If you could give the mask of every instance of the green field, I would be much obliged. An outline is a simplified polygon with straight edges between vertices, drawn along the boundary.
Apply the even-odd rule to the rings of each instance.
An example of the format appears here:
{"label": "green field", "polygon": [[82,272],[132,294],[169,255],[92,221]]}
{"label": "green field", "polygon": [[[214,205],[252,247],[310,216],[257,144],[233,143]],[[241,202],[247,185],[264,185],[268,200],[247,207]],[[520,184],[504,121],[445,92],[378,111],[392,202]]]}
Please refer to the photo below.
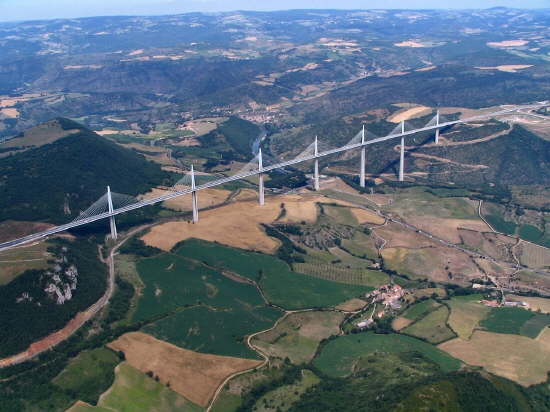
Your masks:
{"label": "green field", "polygon": [[466,199],[457,197],[447,197],[449,198],[440,197],[431,193],[425,187],[414,187],[401,190],[396,194],[395,199],[391,206],[387,206],[386,208],[395,212],[404,217],[415,216],[431,216],[443,218],[466,219],[478,219],[476,208]]}
{"label": "green field", "polygon": [[534,338],[540,333],[542,329],[550,324],[550,315],[543,314],[539,314],[520,308],[510,307],[492,308],[487,318],[480,322],[480,326],[486,330],[492,332],[500,333],[517,334],[529,337]]}
{"label": "green field", "polygon": [[52,383],[64,390],[73,393],[78,393],[79,398],[85,402],[96,403],[100,394],[109,388],[113,382],[114,378],[114,370],[120,360],[116,353],[109,349],[105,348],[98,348],[88,351],[81,352],[77,357],[72,359],[61,373],[51,381]]}
{"label": "green field", "polygon": [[159,338],[189,349],[201,352],[240,357],[256,357],[256,354],[248,349],[242,340],[245,335],[270,327],[281,314],[278,310],[267,306],[254,286],[243,282],[237,282],[200,263],[175,254],[166,253],[150,258],[139,260],[136,267],[145,286],[133,320],[156,320],[145,327],[145,331]]}
{"label": "green field", "polygon": [[368,236],[363,232],[357,231],[351,239],[346,239],[342,240],[342,247],[350,253],[356,256],[366,258],[372,260],[378,259],[378,251],[376,247],[374,237]]}
{"label": "green field", "polygon": [[432,345],[409,336],[394,334],[377,334],[369,332],[355,335],[348,335],[337,338],[327,343],[321,351],[319,355],[314,361],[314,365],[329,376],[336,377],[344,377],[350,375],[353,370],[353,366],[357,361],[366,356],[373,353],[386,353],[419,352],[427,358],[438,364],[444,373],[460,369],[461,362],[445,353]]}
{"label": "green field", "polygon": [[428,299],[413,305],[404,312],[402,316],[412,321],[416,321],[420,319],[430,312],[438,308],[440,304],[431,299]]}
{"label": "green field", "polygon": [[204,410],[180,395],[141,372],[132,367],[126,363],[122,363],[117,368],[115,382],[108,392],[103,396],[97,407],[83,405],[71,408],[68,412],[102,412],[106,411],[129,412],[141,411],[156,412],[198,412]]}
{"label": "green field", "polygon": [[359,225],[357,219],[352,213],[349,207],[347,207],[336,205],[332,205],[322,204],[322,209],[324,213],[329,216],[333,219],[338,223],[353,226]]}
{"label": "green field", "polygon": [[353,285],[361,285],[371,287],[378,287],[389,282],[389,277],[387,274],[381,271],[365,269],[356,269],[339,266],[333,264],[297,263],[293,265],[298,272],[319,278],[329,280],[335,282]]}
{"label": "green field", "polygon": [[271,357],[278,357],[282,359],[289,358],[294,364],[307,363],[314,357],[320,341],[334,335],[339,334],[339,324],[344,320],[344,315],[338,312],[320,311],[318,312],[313,311],[309,312],[291,314],[281,321],[274,330],[257,335],[251,342]]}
{"label": "green field", "polygon": [[360,286],[343,284],[313,277],[291,271],[285,262],[272,256],[232,248],[213,243],[193,239],[180,244],[175,251],[176,254],[201,261],[220,270],[228,270],[259,283],[267,299],[272,303],[288,309],[297,309],[315,307],[335,306],[345,301],[363,294],[371,288]]}
{"label": "green field", "polygon": [[452,309],[448,320],[448,324],[459,337],[463,339],[470,339],[473,332],[479,325],[479,322],[483,320],[491,310],[490,308],[478,302],[479,300],[483,299],[483,295],[479,294],[474,295],[458,296],[454,297],[448,301],[448,305]]}
{"label": "green field", "polygon": [[433,344],[437,344],[455,337],[456,336],[446,323],[449,315],[449,311],[447,307],[442,304],[440,307],[427,314],[421,319],[415,322],[401,331],[403,333],[412,335],[416,337],[424,339]]}

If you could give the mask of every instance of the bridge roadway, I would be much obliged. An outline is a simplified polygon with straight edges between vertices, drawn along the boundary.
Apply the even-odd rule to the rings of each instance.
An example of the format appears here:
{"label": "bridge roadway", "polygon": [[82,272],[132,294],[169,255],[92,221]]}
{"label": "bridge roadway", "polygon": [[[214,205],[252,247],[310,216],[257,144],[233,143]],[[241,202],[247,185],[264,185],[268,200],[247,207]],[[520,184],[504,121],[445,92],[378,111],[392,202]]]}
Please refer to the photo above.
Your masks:
{"label": "bridge roadway", "polygon": [[[304,162],[373,144],[422,132],[435,130],[462,123],[514,113],[522,115],[534,115],[520,110],[530,110],[548,106],[550,104],[539,104],[535,105],[517,106],[499,111],[471,117],[465,119],[441,123],[434,125],[389,135],[345,146],[320,152],[316,155],[305,156],[282,162],[258,169],[211,181],[198,186],[193,190],[198,191],[218,186],[230,182],[247,178],[252,176]],[[0,244],[0,252],[17,246],[44,238],[48,236],[114,216],[144,207],[152,205],[177,197],[192,193],[193,189],[189,188],[184,190],[176,191],[154,198],[140,201],[115,210],[111,213],[107,212],[77,220],[17,239],[6,242]]]}

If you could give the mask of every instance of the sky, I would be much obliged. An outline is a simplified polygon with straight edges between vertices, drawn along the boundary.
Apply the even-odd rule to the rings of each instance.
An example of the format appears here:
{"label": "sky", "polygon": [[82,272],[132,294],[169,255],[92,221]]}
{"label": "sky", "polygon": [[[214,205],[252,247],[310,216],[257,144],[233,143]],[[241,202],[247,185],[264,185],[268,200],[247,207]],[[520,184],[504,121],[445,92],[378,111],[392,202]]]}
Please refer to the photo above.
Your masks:
{"label": "sky", "polygon": [[273,10],[296,9],[358,9],[381,8],[427,9],[432,8],[486,8],[500,6],[530,8],[550,8],[550,0],[410,0],[279,0],[275,1],[247,0],[0,0],[0,21],[12,21],[114,15],[148,15],[171,14],[190,12],[207,12],[241,10]]}

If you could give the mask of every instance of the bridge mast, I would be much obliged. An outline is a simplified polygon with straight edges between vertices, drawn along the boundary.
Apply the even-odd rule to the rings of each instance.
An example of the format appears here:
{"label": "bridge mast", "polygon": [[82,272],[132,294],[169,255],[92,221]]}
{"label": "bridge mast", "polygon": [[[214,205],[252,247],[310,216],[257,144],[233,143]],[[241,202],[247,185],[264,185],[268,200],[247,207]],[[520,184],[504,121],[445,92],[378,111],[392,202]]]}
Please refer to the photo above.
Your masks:
{"label": "bridge mast", "polygon": [[262,152],[260,147],[259,149],[258,156],[259,176],[259,203],[262,207],[263,206],[265,202],[264,197],[264,177],[262,171],[263,171],[263,167]]}
{"label": "bridge mast", "polygon": [[[404,181],[404,153],[405,141],[404,137],[401,137],[400,152],[400,158],[399,177],[399,181]],[[401,133],[403,134],[405,131],[405,125],[403,120],[401,123]]]}
{"label": "bridge mast", "polygon": [[[117,238],[117,230],[115,221],[115,217],[111,215],[109,218],[110,222],[111,238],[114,240],[118,239]],[[113,212],[113,206],[111,193],[110,188],[110,186],[107,186],[107,192],[108,210],[110,214],[114,213]]]}
{"label": "bridge mast", "polygon": [[363,145],[361,149],[361,154],[360,175],[360,185],[361,187],[365,187],[365,183],[366,163],[366,146],[364,146],[365,140],[365,125],[363,125],[362,132],[361,140],[361,144]]}
{"label": "bridge mast", "polygon": [[314,147],[314,154],[315,158],[314,163],[314,190],[317,191],[319,190],[319,171],[318,152],[318,141],[317,136],[315,136]]}
{"label": "bridge mast", "polygon": [[193,223],[197,223],[198,221],[198,211],[197,196],[195,180],[194,168],[192,164],[191,166],[191,177],[192,199],[192,219]]}
{"label": "bridge mast", "polygon": [[[439,138],[440,130],[438,127],[435,131],[435,144],[438,144],[439,142]],[[436,125],[439,125],[439,120],[440,122],[439,115],[439,108],[436,113]]]}

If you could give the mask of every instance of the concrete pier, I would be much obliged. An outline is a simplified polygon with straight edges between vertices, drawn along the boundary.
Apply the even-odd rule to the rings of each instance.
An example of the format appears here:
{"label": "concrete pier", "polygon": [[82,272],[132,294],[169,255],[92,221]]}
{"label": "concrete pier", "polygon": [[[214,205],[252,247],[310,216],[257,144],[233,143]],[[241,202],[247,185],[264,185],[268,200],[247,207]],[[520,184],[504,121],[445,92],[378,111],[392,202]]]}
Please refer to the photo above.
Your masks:
{"label": "concrete pier", "polygon": [[192,199],[192,219],[193,223],[197,223],[198,221],[198,207],[197,194],[196,187],[194,169],[192,164],[191,166],[191,177]]}
{"label": "concrete pier", "polygon": [[[440,130],[438,127],[435,131],[435,144],[438,144],[439,142],[439,138]],[[436,115],[436,125],[439,125],[439,110],[437,110]]]}
{"label": "concrete pier", "polygon": [[401,137],[400,152],[400,158],[399,177],[399,181],[404,181],[404,153],[405,141],[404,137]]}
{"label": "concrete pier", "polygon": [[260,174],[259,172],[259,203],[262,207],[263,206],[265,202],[264,187],[264,178],[263,173],[261,173],[263,171],[263,167],[262,152],[260,147],[258,154],[258,163]]}
{"label": "concrete pier", "polygon": [[[111,237],[113,240],[117,240],[117,230],[116,226],[115,217],[111,215],[109,219],[110,223]],[[113,206],[111,193],[110,188],[110,186],[107,186],[107,197],[109,214],[113,212]]]}
{"label": "concrete pier", "polygon": [[[360,175],[360,186],[365,188],[366,161],[366,147],[362,146],[361,150],[361,154]],[[364,144],[365,142],[365,127],[363,124],[361,143]]]}
{"label": "concrete pier", "polygon": [[318,143],[317,136],[315,137],[314,148],[314,154],[316,157],[314,161],[314,191],[318,191],[320,187],[319,182],[319,165],[317,155],[318,157]]}

